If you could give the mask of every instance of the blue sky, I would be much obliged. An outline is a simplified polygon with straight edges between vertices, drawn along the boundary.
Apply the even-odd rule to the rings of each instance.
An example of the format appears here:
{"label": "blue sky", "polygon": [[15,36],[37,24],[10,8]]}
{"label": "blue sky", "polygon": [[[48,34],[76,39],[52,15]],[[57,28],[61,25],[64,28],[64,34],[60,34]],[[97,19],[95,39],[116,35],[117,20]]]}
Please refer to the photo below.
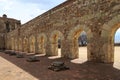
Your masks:
{"label": "blue sky", "polygon": [[65,1],[67,0],[0,0],[0,16],[4,15],[2,14],[6,14],[9,16],[7,17],[14,18],[22,21],[20,22],[23,23],[24,23],[43,13],[52,8]]}
{"label": "blue sky", "polygon": [[[4,15],[2,14],[8,14],[6,15],[10,18],[14,18],[20,20],[21,20],[21,22],[22,24],[27,22],[37,16],[56,6],[61,3],[67,0],[0,0],[0,16]],[[118,29],[115,35],[115,42],[120,42],[120,29]]]}
{"label": "blue sky", "polygon": [[120,28],[116,31],[115,36],[115,41],[116,43],[120,43]]}

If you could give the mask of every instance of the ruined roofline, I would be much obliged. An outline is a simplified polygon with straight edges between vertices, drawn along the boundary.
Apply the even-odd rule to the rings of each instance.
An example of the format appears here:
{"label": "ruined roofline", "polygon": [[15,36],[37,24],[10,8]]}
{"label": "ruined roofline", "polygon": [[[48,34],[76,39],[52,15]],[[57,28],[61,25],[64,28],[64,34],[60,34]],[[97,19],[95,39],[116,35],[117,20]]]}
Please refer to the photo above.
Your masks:
{"label": "ruined roofline", "polygon": [[[12,18],[5,18],[9,20],[16,21],[20,21],[20,22],[22,21]],[[5,19],[4,17],[0,17],[0,19]]]}
{"label": "ruined roofline", "polygon": [[57,11],[56,10],[64,7],[72,2],[77,1],[75,0],[68,0],[60,4],[55,7],[54,7],[51,9],[38,16],[27,22],[23,24],[22,25],[22,26],[26,25],[30,23],[38,18],[45,16],[49,14],[53,11]]}

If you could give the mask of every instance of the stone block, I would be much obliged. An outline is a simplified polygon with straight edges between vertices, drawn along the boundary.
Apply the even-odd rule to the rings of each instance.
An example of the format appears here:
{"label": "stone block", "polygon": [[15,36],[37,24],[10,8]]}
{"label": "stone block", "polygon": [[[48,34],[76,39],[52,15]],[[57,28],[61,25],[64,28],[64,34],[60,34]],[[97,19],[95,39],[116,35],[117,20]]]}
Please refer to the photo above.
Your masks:
{"label": "stone block", "polygon": [[58,71],[67,70],[70,68],[66,66],[65,66],[64,62],[58,61],[53,62],[48,68],[48,69],[55,71]]}
{"label": "stone block", "polygon": [[20,53],[17,53],[16,56],[18,58],[24,58],[24,54]]}
{"label": "stone block", "polygon": [[39,60],[37,56],[29,56],[27,60],[29,62],[38,62]]}

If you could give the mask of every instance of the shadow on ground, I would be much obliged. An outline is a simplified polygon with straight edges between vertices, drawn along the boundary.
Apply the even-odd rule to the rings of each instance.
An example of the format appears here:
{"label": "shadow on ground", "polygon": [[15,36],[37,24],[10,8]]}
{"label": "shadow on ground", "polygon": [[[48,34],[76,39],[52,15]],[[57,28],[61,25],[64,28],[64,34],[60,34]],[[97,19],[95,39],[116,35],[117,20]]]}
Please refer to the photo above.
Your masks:
{"label": "shadow on ground", "polygon": [[[61,58],[52,60],[53,59],[49,59],[47,58],[49,57],[45,56],[40,57],[40,61],[38,62],[28,62],[27,63],[26,58],[16,58],[16,56],[9,56],[8,54],[0,53],[0,56],[4,58],[17,66],[27,72],[40,80],[120,80],[120,70],[114,68],[112,64],[97,63],[87,62],[86,62],[82,64],[75,64],[70,62],[70,59]],[[53,72],[55,71],[48,70],[48,66],[54,61],[61,61],[65,62],[66,65],[70,67],[70,70],[63,71],[57,72]]]}

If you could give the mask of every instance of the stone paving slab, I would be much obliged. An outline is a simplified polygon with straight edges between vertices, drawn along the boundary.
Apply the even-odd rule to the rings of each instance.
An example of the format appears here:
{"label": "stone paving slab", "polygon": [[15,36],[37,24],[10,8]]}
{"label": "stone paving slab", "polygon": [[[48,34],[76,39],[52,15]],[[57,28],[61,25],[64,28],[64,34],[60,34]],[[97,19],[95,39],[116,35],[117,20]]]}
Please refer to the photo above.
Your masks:
{"label": "stone paving slab", "polygon": [[11,63],[5,59],[1,57],[0,58],[0,80],[38,80],[38,79],[26,72],[15,65]]}

